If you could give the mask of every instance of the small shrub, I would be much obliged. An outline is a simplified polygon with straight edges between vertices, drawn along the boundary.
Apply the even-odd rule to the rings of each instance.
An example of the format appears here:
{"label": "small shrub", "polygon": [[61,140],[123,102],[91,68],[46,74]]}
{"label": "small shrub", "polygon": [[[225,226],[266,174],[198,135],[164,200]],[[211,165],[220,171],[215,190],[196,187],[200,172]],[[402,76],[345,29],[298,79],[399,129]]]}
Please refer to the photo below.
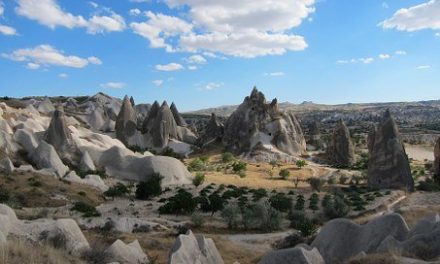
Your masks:
{"label": "small shrub", "polygon": [[228,163],[233,161],[234,159],[234,158],[233,154],[229,152],[226,152],[222,154],[222,160],[224,163]]}
{"label": "small shrub", "polygon": [[205,174],[199,172],[199,173],[196,174],[193,180],[193,184],[197,187],[201,185],[205,180]]}
{"label": "small shrub", "polygon": [[326,216],[330,219],[339,218],[345,217],[349,212],[350,211],[350,207],[341,197],[337,196],[336,196],[331,200],[329,202],[325,207],[324,205],[324,212]]}
{"label": "small shrub", "polygon": [[164,214],[173,214],[177,215],[182,214],[187,214],[192,213],[195,209],[197,205],[197,203],[196,199],[194,199],[192,194],[186,191],[187,190],[180,189],[177,194],[172,197],[168,199],[167,203],[166,203],[160,207],[159,208],[159,213]]}
{"label": "small shrub", "polygon": [[281,249],[292,248],[299,244],[301,244],[305,242],[305,240],[303,237],[296,234],[291,234],[280,240],[274,243],[273,247],[277,249]]}
{"label": "small shrub", "polygon": [[245,178],[247,176],[245,171],[240,171],[238,174],[240,178]]}
{"label": "small shrub", "polygon": [[232,163],[232,169],[233,173],[238,174],[241,172],[246,171],[247,167],[247,164],[243,162],[239,161]]}
{"label": "small shrub", "polygon": [[200,227],[204,224],[205,220],[204,216],[202,214],[198,213],[193,213],[191,216],[191,221],[194,227]]}
{"label": "small shrub", "polygon": [[82,217],[97,217],[101,215],[96,209],[95,207],[86,203],[82,202],[76,202],[72,208],[71,209],[71,210],[76,211],[83,213]]}
{"label": "small shrub", "polygon": [[275,209],[281,212],[288,212],[292,207],[292,199],[289,197],[281,193],[279,193],[277,194],[272,196],[269,200],[270,205]]}
{"label": "small shrub", "polygon": [[0,187],[0,203],[6,203],[8,202],[10,198],[10,194],[9,194],[8,190],[7,190],[1,186]]}
{"label": "small shrub", "polygon": [[282,169],[279,173],[280,177],[285,180],[290,176],[290,171],[286,169]]}
{"label": "small shrub", "polygon": [[241,211],[238,205],[234,203],[230,203],[232,204],[228,204],[222,211],[221,214],[222,218],[227,222],[228,228],[233,229],[237,229],[239,226],[241,222]]}
{"label": "small shrub", "polygon": [[163,178],[160,174],[154,173],[156,174],[151,175],[147,181],[140,182],[138,185],[137,183],[135,195],[137,199],[143,200],[147,200],[151,197],[154,197],[159,195],[163,193],[162,192],[161,182]]}
{"label": "small shrub", "polygon": [[304,196],[300,195],[298,195],[297,198],[296,202],[295,207],[294,209],[299,211],[304,210],[305,202]]}
{"label": "small shrub", "polygon": [[202,159],[198,158],[197,158],[193,160],[188,164],[188,170],[191,171],[204,171],[208,168],[207,167],[205,163]]}
{"label": "small shrub", "polygon": [[129,189],[123,184],[119,182],[114,186],[110,187],[107,191],[104,192],[104,195],[110,197],[121,197],[126,195],[129,193]]}
{"label": "small shrub", "polygon": [[38,178],[34,177],[30,178],[28,180],[30,186],[35,187],[40,187],[42,186],[42,182],[41,181],[40,182]]}
{"label": "small shrub", "polygon": [[342,174],[339,178],[339,184],[344,185],[346,184],[349,178],[347,176],[343,175]]}
{"label": "small shrub", "polygon": [[296,162],[296,166],[300,169],[308,164],[307,163],[305,160],[297,160]]}

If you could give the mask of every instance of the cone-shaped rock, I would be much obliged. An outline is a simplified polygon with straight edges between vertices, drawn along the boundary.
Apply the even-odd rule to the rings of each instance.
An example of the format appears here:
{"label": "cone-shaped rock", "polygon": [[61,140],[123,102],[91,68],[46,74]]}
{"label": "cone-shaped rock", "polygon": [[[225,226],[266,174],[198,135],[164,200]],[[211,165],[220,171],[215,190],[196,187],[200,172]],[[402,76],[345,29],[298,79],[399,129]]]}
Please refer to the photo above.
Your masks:
{"label": "cone-shaped rock", "polygon": [[178,138],[178,134],[177,125],[175,121],[174,117],[166,101],[164,101],[158,112],[153,124],[154,129],[150,131],[152,138],[154,147],[161,148],[167,145],[170,138]]}
{"label": "cone-shaped rock", "polygon": [[440,139],[439,137],[435,146],[434,154],[435,158],[434,165],[434,176],[437,182],[440,183]]}
{"label": "cone-shaped rock", "polygon": [[130,100],[130,102],[133,108],[134,106],[135,108],[135,102],[133,97],[131,95]]}
{"label": "cone-shaped rock", "polygon": [[317,149],[323,149],[324,147],[324,143],[322,139],[321,138],[321,134],[319,124],[318,122],[313,122],[310,127],[309,132],[310,130],[310,138],[309,142],[311,146],[312,145]]}
{"label": "cone-shaped rock", "polygon": [[149,132],[153,126],[154,120],[156,119],[160,106],[158,102],[156,101],[155,101],[148,112],[148,113],[142,125],[142,133],[144,134]]}
{"label": "cone-shaped rock", "polygon": [[352,166],[355,162],[355,157],[354,148],[350,137],[350,133],[348,128],[343,120],[339,120],[334,130],[332,139],[327,149],[328,160],[333,164],[339,166],[348,167]]}
{"label": "cone-shaped rock", "polygon": [[170,107],[171,110],[177,125],[180,126],[186,127],[187,125],[186,121],[184,119],[180,114],[176,106],[173,101]]}
{"label": "cone-shaped rock", "polygon": [[384,115],[382,120],[377,129],[374,136],[374,142],[369,142],[370,148],[368,170],[368,186],[375,188],[387,188],[404,189],[410,191],[414,191],[414,182],[412,177],[408,159],[404,146],[401,140],[397,126],[388,109]]}
{"label": "cone-shaped rock", "polygon": [[121,109],[117,117],[116,122],[115,128],[116,132],[116,137],[122,142],[127,145],[128,141],[128,138],[132,136],[136,133],[136,115],[132,105],[128,97],[129,96],[125,96]]}
{"label": "cone-shaped rock", "polygon": [[44,138],[45,141],[50,144],[56,149],[58,153],[65,151],[70,144],[71,146],[71,139],[72,141],[71,133],[67,126],[64,114],[62,107],[58,107],[53,113],[52,119],[48,128],[45,133]]}
{"label": "cone-shaped rock", "polygon": [[215,141],[220,140],[223,138],[224,132],[224,127],[223,123],[219,120],[215,113],[212,113],[209,121],[205,128],[204,133],[199,139],[199,145],[203,146]]}
{"label": "cone-shaped rock", "polygon": [[298,122],[292,113],[280,111],[276,99],[268,104],[263,93],[254,88],[252,92],[229,118],[225,124],[223,143],[228,150],[238,154],[247,153],[251,153],[253,148],[261,142],[269,152],[285,153],[291,155],[299,155],[306,152],[306,146],[303,134]]}

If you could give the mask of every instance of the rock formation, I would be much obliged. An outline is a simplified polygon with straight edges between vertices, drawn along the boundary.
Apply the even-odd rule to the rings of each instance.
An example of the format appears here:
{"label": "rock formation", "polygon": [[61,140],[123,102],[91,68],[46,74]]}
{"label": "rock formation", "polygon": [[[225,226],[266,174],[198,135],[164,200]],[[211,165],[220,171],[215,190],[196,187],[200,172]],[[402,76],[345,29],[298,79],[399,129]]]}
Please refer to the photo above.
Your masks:
{"label": "rock formation", "polygon": [[184,119],[180,114],[174,102],[173,102],[170,107],[171,110],[177,125],[179,126],[186,127],[187,125],[186,121]]}
{"label": "rock formation", "polygon": [[439,184],[440,182],[440,139],[439,137],[435,146],[434,153],[435,158],[434,165],[434,177]]}
{"label": "rock formation", "polygon": [[135,103],[134,99],[131,95],[130,100],[130,102],[133,108],[134,108],[136,104]]}
{"label": "rock formation", "polygon": [[109,256],[112,262],[116,262],[122,264],[136,264],[140,263],[145,264],[149,263],[149,260],[147,256],[143,251],[137,239],[131,243],[127,244],[118,239],[105,251]]}
{"label": "rock formation", "polygon": [[45,141],[50,144],[56,149],[58,153],[62,153],[66,151],[72,144],[71,133],[67,126],[65,118],[63,109],[61,107],[56,109],[53,113],[52,119],[48,128],[45,133],[44,138]]}
{"label": "rock formation", "polygon": [[348,167],[352,166],[356,162],[355,157],[354,149],[353,145],[351,141],[350,133],[348,128],[343,120],[339,120],[334,130],[332,138],[327,149],[327,156],[329,161],[333,164],[337,166]]}
{"label": "rock formation", "polygon": [[128,97],[129,96],[125,96],[122,105],[121,109],[117,117],[116,122],[115,131],[116,129],[116,137],[122,142],[126,145],[128,145],[129,138],[135,135],[137,127],[136,116],[135,112],[131,103]]}
{"label": "rock formation", "polygon": [[96,169],[96,168],[90,155],[88,151],[84,151],[84,153],[83,153],[80,161],[79,168],[82,172],[88,172],[95,171]]}
{"label": "rock formation", "polygon": [[200,235],[196,236],[190,231],[185,235],[179,235],[171,250],[168,264],[192,264],[196,263],[211,264],[223,264],[224,262],[216,247],[214,242],[212,239],[208,239]]}
{"label": "rock formation", "polygon": [[213,112],[209,121],[207,124],[203,134],[198,140],[198,144],[202,147],[204,147],[212,143],[219,141],[220,143],[222,139],[224,134],[224,126]]}
{"label": "rock formation", "polygon": [[399,214],[389,214],[375,219],[364,225],[359,225],[347,219],[336,219],[326,223],[310,246],[316,247],[324,259],[326,263],[342,263],[347,260],[358,255],[359,253],[363,252],[368,254],[376,252],[383,240],[390,236],[400,240],[404,240],[409,232],[408,227],[404,219]]}
{"label": "rock formation", "polygon": [[324,149],[325,147],[325,145],[322,139],[321,140],[321,135],[319,123],[315,121],[310,126],[309,131],[310,135],[309,136],[309,140],[308,144],[312,145],[316,151],[317,150]]}
{"label": "rock formation", "polygon": [[223,143],[228,150],[237,154],[248,154],[260,143],[266,148],[268,153],[275,153],[293,155],[300,155],[306,153],[306,145],[304,137],[298,121],[292,113],[280,111],[276,99],[267,105],[265,96],[255,88],[254,88],[250,96],[246,97],[244,101],[228,119],[225,124]]}
{"label": "rock formation", "polygon": [[171,138],[177,139],[178,135],[177,124],[173,115],[166,101],[164,101],[162,105],[159,109],[155,118],[153,122],[153,128],[150,132],[152,143],[153,146],[157,148],[164,148],[168,143]]}
{"label": "rock formation", "polygon": [[319,252],[316,248],[307,248],[307,246],[303,245],[293,248],[289,248],[270,252],[263,256],[262,260],[257,264],[270,264],[274,263],[281,264],[288,264],[292,263],[299,264],[325,264],[323,259]]}
{"label": "rock formation", "polygon": [[4,157],[4,158],[0,160],[0,171],[2,171],[8,175],[9,174],[13,173],[14,169],[15,169],[13,164],[9,157]]}
{"label": "rock formation", "polygon": [[153,126],[154,121],[160,108],[158,101],[155,101],[152,105],[142,125],[142,133],[145,134],[149,133]]}
{"label": "rock formation", "polygon": [[370,142],[369,160],[368,169],[368,185],[373,188],[387,188],[404,189],[410,191],[414,191],[414,181],[412,177],[408,159],[404,146],[400,138],[398,128],[388,109],[384,115],[382,120],[377,129],[374,133],[374,141]]}
{"label": "rock formation", "polygon": [[59,177],[63,177],[68,172],[69,168],[64,165],[56,151],[54,147],[46,142],[45,141],[41,141],[37,148],[33,152],[29,154],[31,161],[36,165],[38,169],[46,169],[52,171]]}

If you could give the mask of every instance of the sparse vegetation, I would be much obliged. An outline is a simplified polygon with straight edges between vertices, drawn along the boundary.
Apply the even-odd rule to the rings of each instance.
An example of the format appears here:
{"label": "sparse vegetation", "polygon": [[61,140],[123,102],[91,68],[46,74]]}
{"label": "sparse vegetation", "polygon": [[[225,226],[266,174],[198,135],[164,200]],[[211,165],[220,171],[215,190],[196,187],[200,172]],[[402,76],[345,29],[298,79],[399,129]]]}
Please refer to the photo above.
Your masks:
{"label": "sparse vegetation", "polygon": [[89,204],[82,202],[76,202],[72,208],[71,209],[71,210],[81,212],[83,217],[97,217],[101,215],[96,209],[95,207]]}
{"label": "sparse vegetation", "polygon": [[296,162],[296,166],[300,169],[307,165],[307,162],[304,160],[297,160]]}
{"label": "sparse vegetation", "polygon": [[284,180],[286,180],[290,175],[290,171],[287,169],[282,169],[279,173],[280,177]]}
{"label": "sparse vegetation", "polygon": [[193,180],[194,187],[195,186],[197,187],[204,183],[205,179],[206,178],[204,173],[199,172],[197,173],[196,174]]}
{"label": "sparse vegetation", "polygon": [[115,186],[110,187],[108,190],[103,193],[105,196],[112,197],[121,197],[125,196],[130,193],[129,188],[128,190],[127,186],[122,183],[118,182]]}
{"label": "sparse vegetation", "polygon": [[322,179],[313,177],[308,180],[308,181],[311,187],[314,191],[320,192],[324,184],[324,181]]}
{"label": "sparse vegetation", "polygon": [[234,159],[234,158],[233,154],[229,152],[226,152],[222,154],[222,160],[224,163],[228,163],[233,161]]}
{"label": "sparse vegetation", "polygon": [[135,195],[137,199],[144,200],[148,200],[149,198],[157,196],[161,194],[162,192],[161,182],[163,178],[160,174],[152,174],[147,181],[140,182],[138,185],[137,183]]}

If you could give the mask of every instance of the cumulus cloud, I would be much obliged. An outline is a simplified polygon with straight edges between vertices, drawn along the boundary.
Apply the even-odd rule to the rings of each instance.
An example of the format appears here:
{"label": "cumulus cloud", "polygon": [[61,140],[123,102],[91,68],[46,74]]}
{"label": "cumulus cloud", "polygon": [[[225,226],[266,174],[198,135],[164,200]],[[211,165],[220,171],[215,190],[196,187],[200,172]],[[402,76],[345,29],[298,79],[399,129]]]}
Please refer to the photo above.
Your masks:
{"label": "cumulus cloud", "polygon": [[156,86],[161,86],[162,85],[164,81],[162,80],[153,80],[152,83]]}
{"label": "cumulus cloud", "polygon": [[283,72],[272,72],[270,73],[264,73],[264,76],[277,77],[283,76],[286,74]]}
{"label": "cumulus cloud", "polygon": [[80,15],[74,15],[63,10],[58,4],[56,0],[18,0],[18,5],[16,9],[17,14],[36,21],[41,24],[49,27],[53,29],[57,27],[76,28],[83,27],[81,28],[86,28],[88,33],[92,34],[117,31],[125,30],[126,26],[124,19],[119,15],[107,9],[108,15],[96,16],[98,15],[92,16],[89,20]]}
{"label": "cumulus cloud", "polygon": [[60,73],[58,76],[61,78],[67,78],[68,76],[68,74],[64,73]]}
{"label": "cumulus cloud", "polygon": [[4,9],[3,4],[0,0],[0,16],[2,16],[4,12]]}
{"label": "cumulus cloud", "polygon": [[397,55],[405,55],[408,53],[406,51],[402,50],[398,50],[394,53]]}
{"label": "cumulus cloud", "polygon": [[362,58],[346,60],[338,60],[337,63],[340,64],[357,64],[355,63],[369,64],[374,62],[374,58],[370,57],[366,57],[368,58]]}
{"label": "cumulus cloud", "polygon": [[10,54],[2,54],[3,57],[13,60],[13,61],[28,62],[28,66],[32,64],[31,68],[36,67],[35,65],[42,65],[49,66],[51,65],[77,68],[81,68],[85,67],[89,64],[99,64],[103,63],[96,57],[83,58],[76,56],[68,55],[64,55],[64,52],[60,51],[55,48],[51,46],[46,44],[47,45],[40,45],[34,48],[26,49],[19,49],[14,51]]}
{"label": "cumulus cloud", "polygon": [[125,87],[126,85],[125,83],[121,82],[106,82],[108,83],[104,83],[100,84],[101,89],[102,88],[109,89],[121,89]]}
{"label": "cumulus cloud", "polygon": [[28,69],[35,70],[40,68],[40,65],[35,63],[29,62],[28,64],[27,62],[26,68]]}
{"label": "cumulus cloud", "polygon": [[198,55],[193,55],[185,59],[185,61],[191,64],[204,64],[208,61],[202,56],[197,54]]}
{"label": "cumulus cloud", "polygon": [[171,63],[163,65],[159,64],[155,66],[156,70],[163,71],[175,71],[182,70],[184,68],[181,64],[175,63]]}
{"label": "cumulus cloud", "polygon": [[239,1],[195,0],[164,0],[171,9],[186,10],[183,15],[189,22],[176,17],[166,16],[168,21],[174,20],[174,25],[185,25],[184,30],[170,34],[160,26],[153,26],[154,14],[148,14],[149,20],[142,23],[132,23],[131,27],[134,32],[148,39],[151,47],[164,48],[169,51],[207,52],[211,54],[220,53],[231,56],[250,58],[259,56],[283,54],[288,51],[298,51],[303,50],[307,47],[307,43],[302,36],[292,34],[291,30],[299,26],[314,10],[315,0],[243,0]]}
{"label": "cumulus cloud", "polygon": [[430,1],[417,5],[407,8],[403,8],[396,11],[392,17],[380,23],[381,26],[386,29],[396,29],[400,31],[407,31],[409,32],[426,29],[431,29],[435,30],[440,29],[440,0],[430,0]]}
{"label": "cumulus cloud", "polygon": [[141,10],[140,10],[136,8],[135,9],[131,9],[129,10],[129,14],[133,16],[137,16],[141,14]]}
{"label": "cumulus cloud", "polygon": [[17,35],[17,33],[15,29],[11,27],[4,25],[0,24],[0,33],[4,35],[8,35],[10,36]]}
{"label": "cumulus cloud", "polygon": [[188,70],[194,71],[198,69],[198,67],[194,65],[190,65],[189,67],[188,65]]}
{"label": "cumulus cloud", "polygon": [[378,57],[383,60],[389,59],[392,57],[388,54],[380,54]]}
{"label": "cumulus cloud", "polygon": [[211,82],[207,84],[204,88],[206,90],[214,90],[214,89],[222,87],[224,84],[223,82],[219,83]]}

